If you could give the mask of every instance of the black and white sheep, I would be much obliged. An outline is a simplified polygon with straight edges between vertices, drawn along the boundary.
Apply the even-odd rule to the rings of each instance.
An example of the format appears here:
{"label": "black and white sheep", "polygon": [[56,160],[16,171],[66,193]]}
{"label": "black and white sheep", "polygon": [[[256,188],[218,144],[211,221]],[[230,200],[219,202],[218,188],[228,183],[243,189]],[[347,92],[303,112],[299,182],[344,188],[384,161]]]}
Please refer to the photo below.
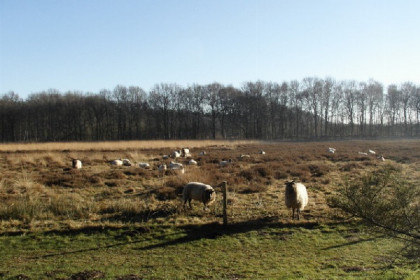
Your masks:
{"label": "black and white sheep", "polygon": [[191,155],[189,149],[190,148],[182,148],[181,151],[181,156],[185,158],[190,157],[191,157]]}
{"label": "black and white sheep", "polygon": [[80,169],[82,168],[82,164],[81,160],[75,159],[73,159],[72,162],[72,167],[75,169]]}
{"label": "black and white sheep", "polygon": [[299,221],[300,217],[300,212],[304,210],[305,207],[308,203],[308,196],[306,188],[303,184],[295,182],[296,181],[287,181],[285,184],[285,203],[288,208],[292,208],[292,219],[296,218],[295,217],[295,209],[297,213],[297,218]]}
{"label": "black and white sheep", "polygon": [[182,195],[183,197],[184,209],[187,201],[188,201],[190,209],[192,208],[191,204],[191,200],[196,200],[203,203],[204,207],[203,208],[204,211],[206,209],[208,205],[212,204],[215,200],[216,198],[216,194],[214,189],[209,185],[203,183],[197,182],[188,182],[184,187]]}
{"label": "black and white sheep", "polygon": [[178,152],[177,150],[173,152],[171,156],[173,158],[177,158],[181,156],[181,151],[179,150]]}

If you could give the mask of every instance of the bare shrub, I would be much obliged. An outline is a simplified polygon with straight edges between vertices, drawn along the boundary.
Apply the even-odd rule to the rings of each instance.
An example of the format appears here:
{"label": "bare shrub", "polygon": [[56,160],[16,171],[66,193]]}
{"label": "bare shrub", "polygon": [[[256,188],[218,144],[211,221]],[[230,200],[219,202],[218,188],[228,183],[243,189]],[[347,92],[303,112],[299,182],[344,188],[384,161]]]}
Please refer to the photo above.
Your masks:
{"label": "bare shrub", "polygon": [[418,261],[420,260],[420,235],[419,231],[420,219],[420,203],[419,199],[420,195],[420,188],[417,184],[409,182],[398,166],[386,165],[381,167],[373,172],[368,172],[361,177],[349,182],[344,186],[339,189],[338,195],[329,198],[329,203],[334,207],[338,207],[354,216],[361,218],[366,223],[372,226],[371,229],[380,231],[390,237],[406,242],[405,253],[410,257]]}

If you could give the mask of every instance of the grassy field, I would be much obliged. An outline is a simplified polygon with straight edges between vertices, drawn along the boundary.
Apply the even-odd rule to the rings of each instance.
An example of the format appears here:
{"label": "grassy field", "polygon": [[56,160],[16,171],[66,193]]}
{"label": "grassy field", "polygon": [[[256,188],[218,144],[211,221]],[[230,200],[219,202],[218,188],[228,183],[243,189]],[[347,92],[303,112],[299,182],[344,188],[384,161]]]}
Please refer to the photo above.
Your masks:
{"label": "grassy field", "polygon": [[[1,254],[0,279],[285,279],[348,279],[361,278],[384,279],[415,279],[420,272],[419,265],[401,261],[397,254],[402,245],[379,235],[368,234],[366,227],[335,209],[329,207],[327,201],[343,183],[387,164],[398,165],[409,179],[416,182],[420,181],[420,140],[402,140],[398,141],[358,141],[291,143],[212,141],[146,141],[93,143],[65,143],[13,145],[0,145],[0,250]],[[228,181],[228,227],[223,227],[220,189],[215,203],[207,212],[196,202],[192,210],[183,210],[179,195],[187,181],[200,181],[215,186],[224,181]],[[289,211],[284,205],[284,181],[296,178],[307,186],[310,201],[300,221],[291,220]],[[163,160],[162,156],[182,147],[189,147],[197,166],[186,166],[185,174],[177,174],[171,171],[159,172],[157,166],[172,159]],[[149,162],[152,168],[148,170],[137,167],[113,167],[108,161],[119,158],[128,158],[133,162]],[[71,169],[71,158],[82,159],[82,170]],[[219,167],[219,160],[233,158],[233,163],[226,167]],[[376,155],[359,155],[369,149],[376,150]],[[328,147],[337,148],[336,154],[328,153]],[[386,161],[378,160],[378,155],[383,155]],[[200,151],[206,151],[206,155],[199,156]],[[188,159],[180,159],[185,165]],[[257,153],[262,149],[265,155]]]}

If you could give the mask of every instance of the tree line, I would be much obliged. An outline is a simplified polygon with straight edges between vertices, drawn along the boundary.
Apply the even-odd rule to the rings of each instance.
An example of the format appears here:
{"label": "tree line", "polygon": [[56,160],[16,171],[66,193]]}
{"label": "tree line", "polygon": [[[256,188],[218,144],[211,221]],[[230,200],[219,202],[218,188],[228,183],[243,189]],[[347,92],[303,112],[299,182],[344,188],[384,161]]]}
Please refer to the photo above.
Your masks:
{"label": "tree line", "polygon": [[420,137],[420,86],[407,82],[398,85],[392,84],[385,89],[381,83],[371,80],[366,82],[348,81],[337,81],[332,78],[307,77],[300,81],[295,80],[281,83],[260,81],[243,83],[240,88],[214,83],[203,85],[196,84],[186,87],[170,83],[157,84],[148,92],[137,86],[128,87],[119,85],[112,90],[105,89],[97,93],[87,93],[72,91],[63,93],[53,89],[32,94],[24,100],[15,92],[4,93],[0,99],[0,142],[43,141],[92,141],[115,140],[166,139],[255,139],[272,140],[285,139],[294,140],[383,137]]}

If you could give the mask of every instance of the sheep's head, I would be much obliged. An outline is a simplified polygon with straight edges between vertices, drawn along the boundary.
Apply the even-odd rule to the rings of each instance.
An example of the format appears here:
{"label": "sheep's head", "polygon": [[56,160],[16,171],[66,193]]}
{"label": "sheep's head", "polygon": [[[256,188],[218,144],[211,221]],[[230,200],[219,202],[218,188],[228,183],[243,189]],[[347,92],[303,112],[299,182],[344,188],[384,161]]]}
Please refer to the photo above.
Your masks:
{"label": "sheep's head", "polygon": [[206,190],[205,191],[205,198],[206,202],[214,201],[216,196],[216,194],[214,190],[215,189],[208,189]]}
{"label": "sheep's head", "polygon": [[290,180],[292,181],[286,181],[285,184],[286,187],[291,187],[295,184],[295,180]]}

